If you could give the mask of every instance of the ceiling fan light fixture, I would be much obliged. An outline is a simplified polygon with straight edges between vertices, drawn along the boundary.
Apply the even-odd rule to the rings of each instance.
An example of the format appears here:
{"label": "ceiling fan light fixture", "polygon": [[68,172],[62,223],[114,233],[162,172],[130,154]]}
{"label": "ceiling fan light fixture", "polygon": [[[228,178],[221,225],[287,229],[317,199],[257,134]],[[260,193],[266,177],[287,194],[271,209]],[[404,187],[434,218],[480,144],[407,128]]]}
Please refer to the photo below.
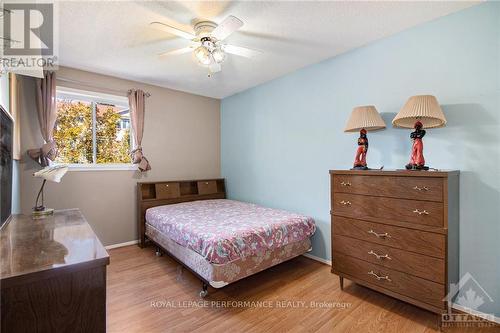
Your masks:
{"label": "ceiling fan light fixture", "polygon": [[152,22],[151,26],[177,36],[190,40],[191,44],[190,46],[164,52],[159,54],[161,56],[172,56],[192,52],[193,60],[197,62],[202,66],[207,67],[209,71],[209,76],[214,73],[220,72],[222,68],[221,63],[225,61],[227,55],[232,54],[248,58],[258,55],[261,52],[244,47],[225,44],[223,41],[233,33],[243,26],[243,21],[231,15],[218,24],[211,21],[198,21],[193,28],[193,32],[188,32],[161,22]]}
{"label": "ceiling fan light fixture", "polygon": [[196,57],[200,64],[206,65],[210,65],[212,61],[210,51],[206,48],[207,47],[201,46],[197,48],[196,48],[194,52],[195,57]]}
{"label": "ceiling fan light fixture", "polygon": [[221,48],[216,48],[212,53],[212,55],[214,59],[217,63],[221,63],[225,60],[226,56],[224,52]]}

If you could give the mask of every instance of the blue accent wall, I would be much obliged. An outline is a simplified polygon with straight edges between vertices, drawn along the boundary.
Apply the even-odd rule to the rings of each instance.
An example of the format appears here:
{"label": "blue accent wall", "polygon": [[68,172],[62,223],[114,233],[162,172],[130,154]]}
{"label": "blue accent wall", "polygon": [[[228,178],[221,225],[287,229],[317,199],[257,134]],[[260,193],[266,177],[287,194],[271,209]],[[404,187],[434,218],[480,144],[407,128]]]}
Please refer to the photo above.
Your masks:
{"label": "blue accent wall", "polygon": [[460,256],[461,274],[471,273],[496,302],[485,304],[480,311],[500,313],[500,43],[500,3],[492,2],[479,5],[416,27],[306,68],[224,99],[221,105],[222,176],[226,178],[229,197],[310,215],[317,221],[318,230],[313,240],[313,255],[330,260],[329,169],[350,169],[354,158],[357,134],[342,132],[353,106],[375,104],[388,126],[386,130],[369,134],[370,146],[368,160],[370,167],[402,168],[408,161],[410,145],[409,130],[392,128],[391,121],[410,95],[434,94],[441,104],[448,121],[447,127],[428,130],[425,140],[425,156],[428,165],[436,168],[461,170],[460,189]]}

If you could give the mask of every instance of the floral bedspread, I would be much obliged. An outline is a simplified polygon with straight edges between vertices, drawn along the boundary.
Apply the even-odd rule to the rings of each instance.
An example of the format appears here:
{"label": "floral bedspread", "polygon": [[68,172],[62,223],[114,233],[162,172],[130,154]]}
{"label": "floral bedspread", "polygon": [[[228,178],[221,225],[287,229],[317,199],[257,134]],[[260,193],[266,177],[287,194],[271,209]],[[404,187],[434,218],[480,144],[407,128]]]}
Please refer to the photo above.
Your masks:
{"label": "floral bedspread", "polygon": [[193,250],[203,256],[211,263],[222,264],[269,250],[275,249],[291,243],[303,240],[313,235],[316,229],[314,220],[309,217],[280,210],[262,207],[254,204],[222,199],[224,200],[205,200],[162,206],[151,208],[146,211],[146,221],[176,242]]}

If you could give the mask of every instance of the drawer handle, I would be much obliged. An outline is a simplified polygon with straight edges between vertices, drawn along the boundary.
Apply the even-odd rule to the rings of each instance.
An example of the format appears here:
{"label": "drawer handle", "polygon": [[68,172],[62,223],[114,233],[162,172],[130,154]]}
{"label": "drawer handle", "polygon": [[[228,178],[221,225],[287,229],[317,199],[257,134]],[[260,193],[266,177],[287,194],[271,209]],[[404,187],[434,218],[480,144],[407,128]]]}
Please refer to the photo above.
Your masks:
{"label": "drawer handle", "polygon": [[349,201],[345,201],[343,200],[339,203],[345,206],[350,206],[351,204],[351,202]]}
{"label": "drawer handle", "polygon": [[350,186],[353,185],[349,182],[346,182],[342,181],[341,184],[343,186]]}
{"label": "drawer handle", "polygon": [[378,233],[372,230],[369,230],[368,233],[371,234],[375,235],[378,238],[388,238],[392,237],[386,232],[387,233]]}
{"label": "drawer handle", "polygon": [[421,187],[416,186],[412,189],[420,191],[429,191],[429,188],[427,186]]}
{"label": "drawer handle", "polygon": [[392,259],[388,254],[382,255],[380,255],[376,253],[372,250],[371,249],[368,253],[368,254],[373,255],[379,260],[384,259],[392,260]]}
{"label": "drawer handle", "polygon": [[420,215],[429,215],[429,212],[425,211],[427,210],[420,211],[417,209],[416,209],[412,212],[417,214]]}
{"label": "drawer handle", "polygon": [[206,182],[204,183],[207,185],[210,183]]}
{"label": "drawer handle", "polygon": [[385,275],[387,276],[380,276],[373,272],[374,271],[370,271],[366,274],[374,276],[377,280],[386,280],[390,282],[392,282],[392,281],[389,277],[389,276]]}

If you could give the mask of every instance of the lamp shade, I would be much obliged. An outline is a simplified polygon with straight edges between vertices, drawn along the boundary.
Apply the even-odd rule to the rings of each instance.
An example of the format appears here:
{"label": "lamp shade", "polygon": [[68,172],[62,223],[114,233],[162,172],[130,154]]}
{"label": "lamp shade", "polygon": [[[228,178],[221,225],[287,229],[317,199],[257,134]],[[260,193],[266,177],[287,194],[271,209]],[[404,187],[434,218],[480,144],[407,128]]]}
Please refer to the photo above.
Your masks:
{"label": "lamp shade", "polygon": [[50,181],[59,183],[68,170],[68,167],[65,165],[58,165],[54,166],[50,166],[43,169],[33,174],[34,177],[42,178],[42,179]]}
{"label": "lamp shade", "polygon": [[376,109],[372,104],[368,106],[359,106],[354,108],[349,118],[345,127],[344,132],[356,132],[362,129],[369,131],[377,130],[382,129],[386,127],[385,123]]}
{"label": "lamp shade", "polygon": [[410,97],[403,107],[393,120],[392,123],[394,126],[406,128],[413,128],[415,123],[417,120],[421,122],[424,128],[432,128],[441,127],[446,124],[446,119],[442,110],[436,98],[431,95],[419,95]]}

